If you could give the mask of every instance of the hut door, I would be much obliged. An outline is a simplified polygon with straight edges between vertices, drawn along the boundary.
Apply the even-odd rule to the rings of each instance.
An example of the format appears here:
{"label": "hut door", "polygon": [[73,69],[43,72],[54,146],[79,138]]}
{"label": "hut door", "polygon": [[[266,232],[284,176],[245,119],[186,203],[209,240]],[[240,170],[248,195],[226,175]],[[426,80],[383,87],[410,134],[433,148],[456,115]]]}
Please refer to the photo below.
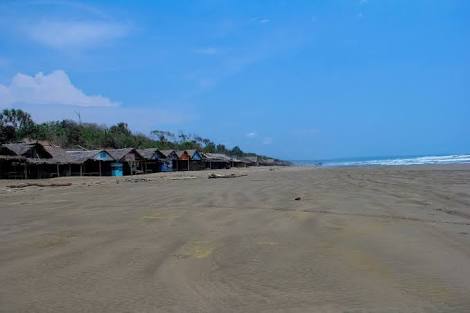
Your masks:
{"label": "hut door", "polygon": [[130,171],[131,175],[132,175],[136,174],[137,170],[137,163],[134,161],[130,161],[129,164],[130,167]]}

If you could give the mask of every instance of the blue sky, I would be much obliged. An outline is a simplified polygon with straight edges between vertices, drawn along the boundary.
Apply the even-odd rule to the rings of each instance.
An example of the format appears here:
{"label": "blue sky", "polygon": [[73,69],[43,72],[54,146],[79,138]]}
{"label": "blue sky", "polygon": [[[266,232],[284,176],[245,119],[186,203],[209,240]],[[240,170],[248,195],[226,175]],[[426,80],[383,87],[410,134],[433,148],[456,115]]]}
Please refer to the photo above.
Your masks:
{"label": "blue sky", "polygon": [[15,107],[28,110],[37,121],[75,117],[79,111],[83,120],[108,124],[126,120],[133,129],[147,133],[152,129],[179,130],[199,134],[230,146],[239,145],[242,149],[289,159],[315,159],[366,156],[459,153],[470,153],[470,0],[405,0],[215,1],[5,1],[0,2],[0,108]]}

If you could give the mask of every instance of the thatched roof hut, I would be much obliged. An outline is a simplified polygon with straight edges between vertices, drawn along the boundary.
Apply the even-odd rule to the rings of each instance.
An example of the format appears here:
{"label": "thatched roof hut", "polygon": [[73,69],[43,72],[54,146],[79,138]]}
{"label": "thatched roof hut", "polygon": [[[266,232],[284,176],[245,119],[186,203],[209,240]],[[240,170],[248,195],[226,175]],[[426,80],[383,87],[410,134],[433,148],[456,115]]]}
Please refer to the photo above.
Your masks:
{"label": "thatched roof hut", "polygon": [[142,155],[145,160],[157,160],[166,159],[166,155],[162,153],[159,149],[155,148],[147,148],[145,149],[137,149],[138,152]]}
{"label": "thatched roof hut", "polygon": [[66,151],[66,153],[71,161],[77,163],[83,163],[90,160],[97,161],[112,161],[116,160],[111,156],[111,154],[105,150],[101,149],[102,150],[70,150]]}
{"label": "thatched roof hut", "polygon": [[106,149],[107,152],[111,155],[114,160],[121,162],[136,161],[142,160],[145,158],[134,148],[124,148],[120,149]]}
{"label": "thatched roof hut", "polygon": [[167,159],[174,159],[172,160],[178,159],[178,155],[175,150],[171,150],[167,149],[169,150],[159,150],[166,158]]}

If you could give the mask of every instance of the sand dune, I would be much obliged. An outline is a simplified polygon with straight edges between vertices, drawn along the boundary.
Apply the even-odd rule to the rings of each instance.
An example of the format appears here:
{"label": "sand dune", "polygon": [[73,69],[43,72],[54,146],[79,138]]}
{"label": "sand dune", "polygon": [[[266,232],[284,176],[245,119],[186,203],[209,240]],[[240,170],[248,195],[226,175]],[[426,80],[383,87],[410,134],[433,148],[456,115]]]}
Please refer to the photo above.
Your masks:
{"label": "sand dune", "polygon": [[[265,168],[233,171],[249,175],[230,179],[207,179],[208,172],[157,174],[128,178],[73,178],[52,180],[72,182],[72,186],[7,189],[8,181],[0,181],[0,312],[319,312],[470,312],[470,167],[447,167],[369,168],[343,169]],[[193,179],[171,179],[188,175]]]}

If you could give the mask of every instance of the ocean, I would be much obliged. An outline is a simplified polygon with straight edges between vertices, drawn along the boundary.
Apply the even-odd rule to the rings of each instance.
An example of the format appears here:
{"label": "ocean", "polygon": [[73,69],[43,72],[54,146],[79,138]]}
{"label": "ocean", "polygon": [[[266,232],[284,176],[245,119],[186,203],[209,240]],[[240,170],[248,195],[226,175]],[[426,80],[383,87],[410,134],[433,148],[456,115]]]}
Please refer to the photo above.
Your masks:
{"label": "ocean", "polygon": [[457,154],[453,155],[445,155],[423,156],[412,156],[390,157],[373,157],[351,158],[338,159],[320,160],[310,160],[292,161],[295,165],[302,166],[316,166],[333,167],[356,166],[395,166],[418,165],[434,165],[457,164],[470,164],[470,154]]}

